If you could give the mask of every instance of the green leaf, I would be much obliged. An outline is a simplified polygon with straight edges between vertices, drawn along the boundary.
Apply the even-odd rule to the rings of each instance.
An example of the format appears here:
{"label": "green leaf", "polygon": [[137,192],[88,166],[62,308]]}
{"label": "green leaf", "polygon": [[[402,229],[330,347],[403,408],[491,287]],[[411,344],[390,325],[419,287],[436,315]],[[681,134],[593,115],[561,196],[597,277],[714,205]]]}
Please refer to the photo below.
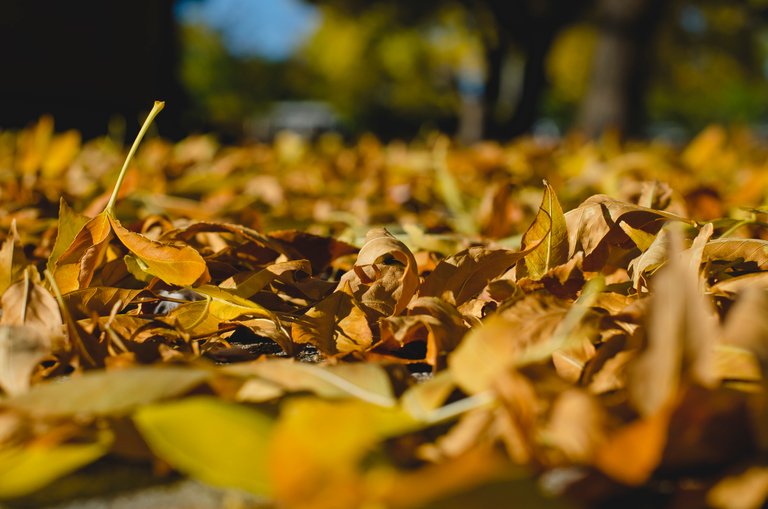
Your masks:
{"label": "green leaf", "polygon": [[554,267],[565,263],[568,259],[569,250],[568,235],[564,214],[553,188],[545,181],[545,190],[539,210],[533,222],[523,236],[522,243],[523,250],[536,245],[534,249],[524,257],[525,264],[532,279],[537,280]]}
{"label": "green leaf", "polygon": [[4,405],[27,411],[38,416],[61,417],[77,415],[125,415],[138,406],[183,394],[205,381],[209,376],[208,372],[200,369],[177,367],[137,367],[112,371],[95,371],[65,379],[34,385],[29,392],[20,396],[0,401]]}
{"label": "green leaf", "polygon": [[179,471],[201,481],[217,486],[242,489],[265,497],[271,493],[270,477],[267,465],[267,455],[273,427],[273,420],[261,413],[241,405],[227,403],[211,397],[199,396],[170,403],[153,405],[139,409],[133,418],[141,434],[154,453]]}
{"label": "green leaf", "polygon": [[91,463],[107,453],[112,441],[111,433],[102,433],[96,442],[90,443],[83,443],[61,444],[50,446],[36,444],[0,450],[0,499],[11,499],[30,494],[44,487],[59,478],[82,467]]}

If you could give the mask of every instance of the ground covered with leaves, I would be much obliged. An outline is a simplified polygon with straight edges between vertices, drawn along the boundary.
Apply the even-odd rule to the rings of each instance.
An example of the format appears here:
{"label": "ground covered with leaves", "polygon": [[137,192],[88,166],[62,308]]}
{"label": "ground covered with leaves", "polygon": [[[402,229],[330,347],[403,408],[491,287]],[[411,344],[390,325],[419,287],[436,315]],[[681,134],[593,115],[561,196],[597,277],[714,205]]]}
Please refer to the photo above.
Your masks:
{"label": "ground covered with leaves", "polygon": [[173,144],[154,138],[145,141],[121,175],[124,147],[107,138],[82,144],[77,132],[55,133],[50,119],[20,133],[0,132],[0,388],[0,503],[13,507],[33,507],[186,478],[244,493],[238,507],[328,508],[587,507],[759,508],[768,494],[768,404],[764,372],[768,363],[768,229],[766,204],[768,148],[745,132],[711,127],[682,149],[658,143],[623,144],[608,136],[595,143],[573,138],[456,147],[440,136],[408,144],[365,137],[352,147],[329,135],[311,144],[286,134],[272,143],[221,148],[211,137],[198,136]]}

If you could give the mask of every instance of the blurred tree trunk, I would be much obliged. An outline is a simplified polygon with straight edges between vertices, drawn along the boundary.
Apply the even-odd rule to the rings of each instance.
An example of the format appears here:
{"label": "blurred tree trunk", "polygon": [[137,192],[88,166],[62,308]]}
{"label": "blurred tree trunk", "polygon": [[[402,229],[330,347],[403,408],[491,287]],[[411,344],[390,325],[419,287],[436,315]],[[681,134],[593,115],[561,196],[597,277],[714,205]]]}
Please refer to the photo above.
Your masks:
{"label": "blurred tree trunk", "polygon": [[614,128],[626,135],[637,135],[641,133],[645,120],[645,94],[649,78],[652,44],[655,32],[663,15],[667,0],[597,0],[597,18],[599,34],[594,56],[590,85],[581,107],[577,125],[590,137],[597,136],[606,129]]}
{"label": "blurred tree trunk", "polygon": [[[484,136],[488,138],[510,138],[530,132],[539,114],[541,99],[547,87],[546,59],[552,44],[559,32],[578,17],[590,0],[482,0],[492,20],[493,37],[486,38],[486,63],[487,73],[483,100]],[[525,61],[520,92],[513,114],[507,118],[499,118],[499,100],[501,93],[503,69],[510,53],[515,47],[523,52]]]}

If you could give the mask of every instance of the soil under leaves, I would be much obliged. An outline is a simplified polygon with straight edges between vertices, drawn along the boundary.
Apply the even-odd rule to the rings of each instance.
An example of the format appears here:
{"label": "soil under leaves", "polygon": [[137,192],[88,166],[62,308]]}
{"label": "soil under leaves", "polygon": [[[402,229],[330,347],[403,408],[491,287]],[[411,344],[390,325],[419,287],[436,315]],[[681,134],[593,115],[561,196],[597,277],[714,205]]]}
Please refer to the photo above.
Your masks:
{"label": "soil under leaves", "polygon": [[[312,144],[284,134],[271,145],[218,146],[211,137],[196,136],[175,144],[151,138],[137,151],[113,209],[107,205],[123,155],[122,146],[106,138],[82,144],[77,132],[55,133],[50,119],[20,133],[0,132],[0,308],[0,500],[17,507],[59,502],[85,495],[74,488],[103,468],[132,468],[158,483],[186,476],[210,485],[247,492],[266,507],[308,508],[592,507],[759,508],[768,494],[768,406],[765,372],[768,360],[768,229],[766,202],[768,148],[746,132],[709,128],[680,150],[658,143],[622,144],[608,136],[596,143],[573,138],[453,147],[441,136],[410,144],[363,138],[352,147],[329,135]],[[110,493],[133,486],[109,483]]]}

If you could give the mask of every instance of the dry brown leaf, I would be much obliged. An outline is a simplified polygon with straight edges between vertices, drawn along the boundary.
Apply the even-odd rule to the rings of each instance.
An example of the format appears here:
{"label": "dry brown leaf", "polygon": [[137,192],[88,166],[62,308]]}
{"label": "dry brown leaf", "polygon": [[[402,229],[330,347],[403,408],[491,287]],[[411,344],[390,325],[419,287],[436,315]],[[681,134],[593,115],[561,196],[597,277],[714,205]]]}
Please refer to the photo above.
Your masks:
{"label": "dry brown leaf", "polygon": [[340,290],[333,293],[321,301],[293,323],[291,329],[291,335],[294,342],[301,344],[311,344],[327,355],[367,350],[372,344],[373,336],[367,320],[366,314],[350,293],[349,286],[345,285]]}
{"label": "dry brown leaf", "polygon": [[308,259],[311,264],[312,274],[317,274],[323,271],[333,260],[346,255],[357,253],[358,249],[351,245],[336,239],[315,235],[305,232],[293,230],[270,232],[269,237],[277,241],[287,250],[296,250],[296,258]]}
{"label": "dry brown leaf", "polygon": [[654,234],[658,232],[666,220],[690,223],[690,220],[676,214],[619,201],[604,195],[593,195],[575,209],[568,212],[565,216],[569,238],[569,257],[580,249],[584,252],[585,258],[584,263],[587,270],[599,269],[604,263],[608,255],[609,245],[619,246],[628,243],[634,244],[619,224],[623,222],[633,228]]}
{"label": "dry brown leaf", "polygon": [[359,253],[353,269],[342,276],[338,288],[348,285],[355,298],[365,309],[370,311],[372,318],[398,315],[404,310],[418,289],[419,283],[416,261],[408,248],[383,228],[374,228],[367,233],[365,243]]}
{"label": "dry brown leaf", "polygon": [[754,262],[758,270],[764,270],[768,269],[768,241],[760,239],[740,239],[722,238],[709,241],[704,248],[703,255],[703,261],[714,261],[718,260],[733,261]]}
{"label": "dry brown leaf", "polygon": [[449,356],[448,366],[458,386],[471,395],[489,389],[496,378],[514,366],[526,349],[551,337],[570,308],[570,303],[552,297],[528,296],[501,312],[493,315],[485,320],[482,326],[472,328],[454,352]]}
{"label": "dry brown leaf", "polygon": [[477,296],[490,281],[502,275],[525,256],[526,251],[519,252],[501,249],[493,250],[481,247],[473,247],[451,256],[441,261],[432,273],[427,276],[419,291],[419,296],[439,297],[458,306]]}
{"label": "dry brown leaf", "polygon": [[26,274],[24,279],[12,285],[5,291],[0,299],[0,305],[2,309],[2,318],[0,318],[0,325],[6,325],[25,326],[37,330],[50,344],[54,344],[62,335],[62,316],[55,298],[41,285],[31,281],[30,275]]}

